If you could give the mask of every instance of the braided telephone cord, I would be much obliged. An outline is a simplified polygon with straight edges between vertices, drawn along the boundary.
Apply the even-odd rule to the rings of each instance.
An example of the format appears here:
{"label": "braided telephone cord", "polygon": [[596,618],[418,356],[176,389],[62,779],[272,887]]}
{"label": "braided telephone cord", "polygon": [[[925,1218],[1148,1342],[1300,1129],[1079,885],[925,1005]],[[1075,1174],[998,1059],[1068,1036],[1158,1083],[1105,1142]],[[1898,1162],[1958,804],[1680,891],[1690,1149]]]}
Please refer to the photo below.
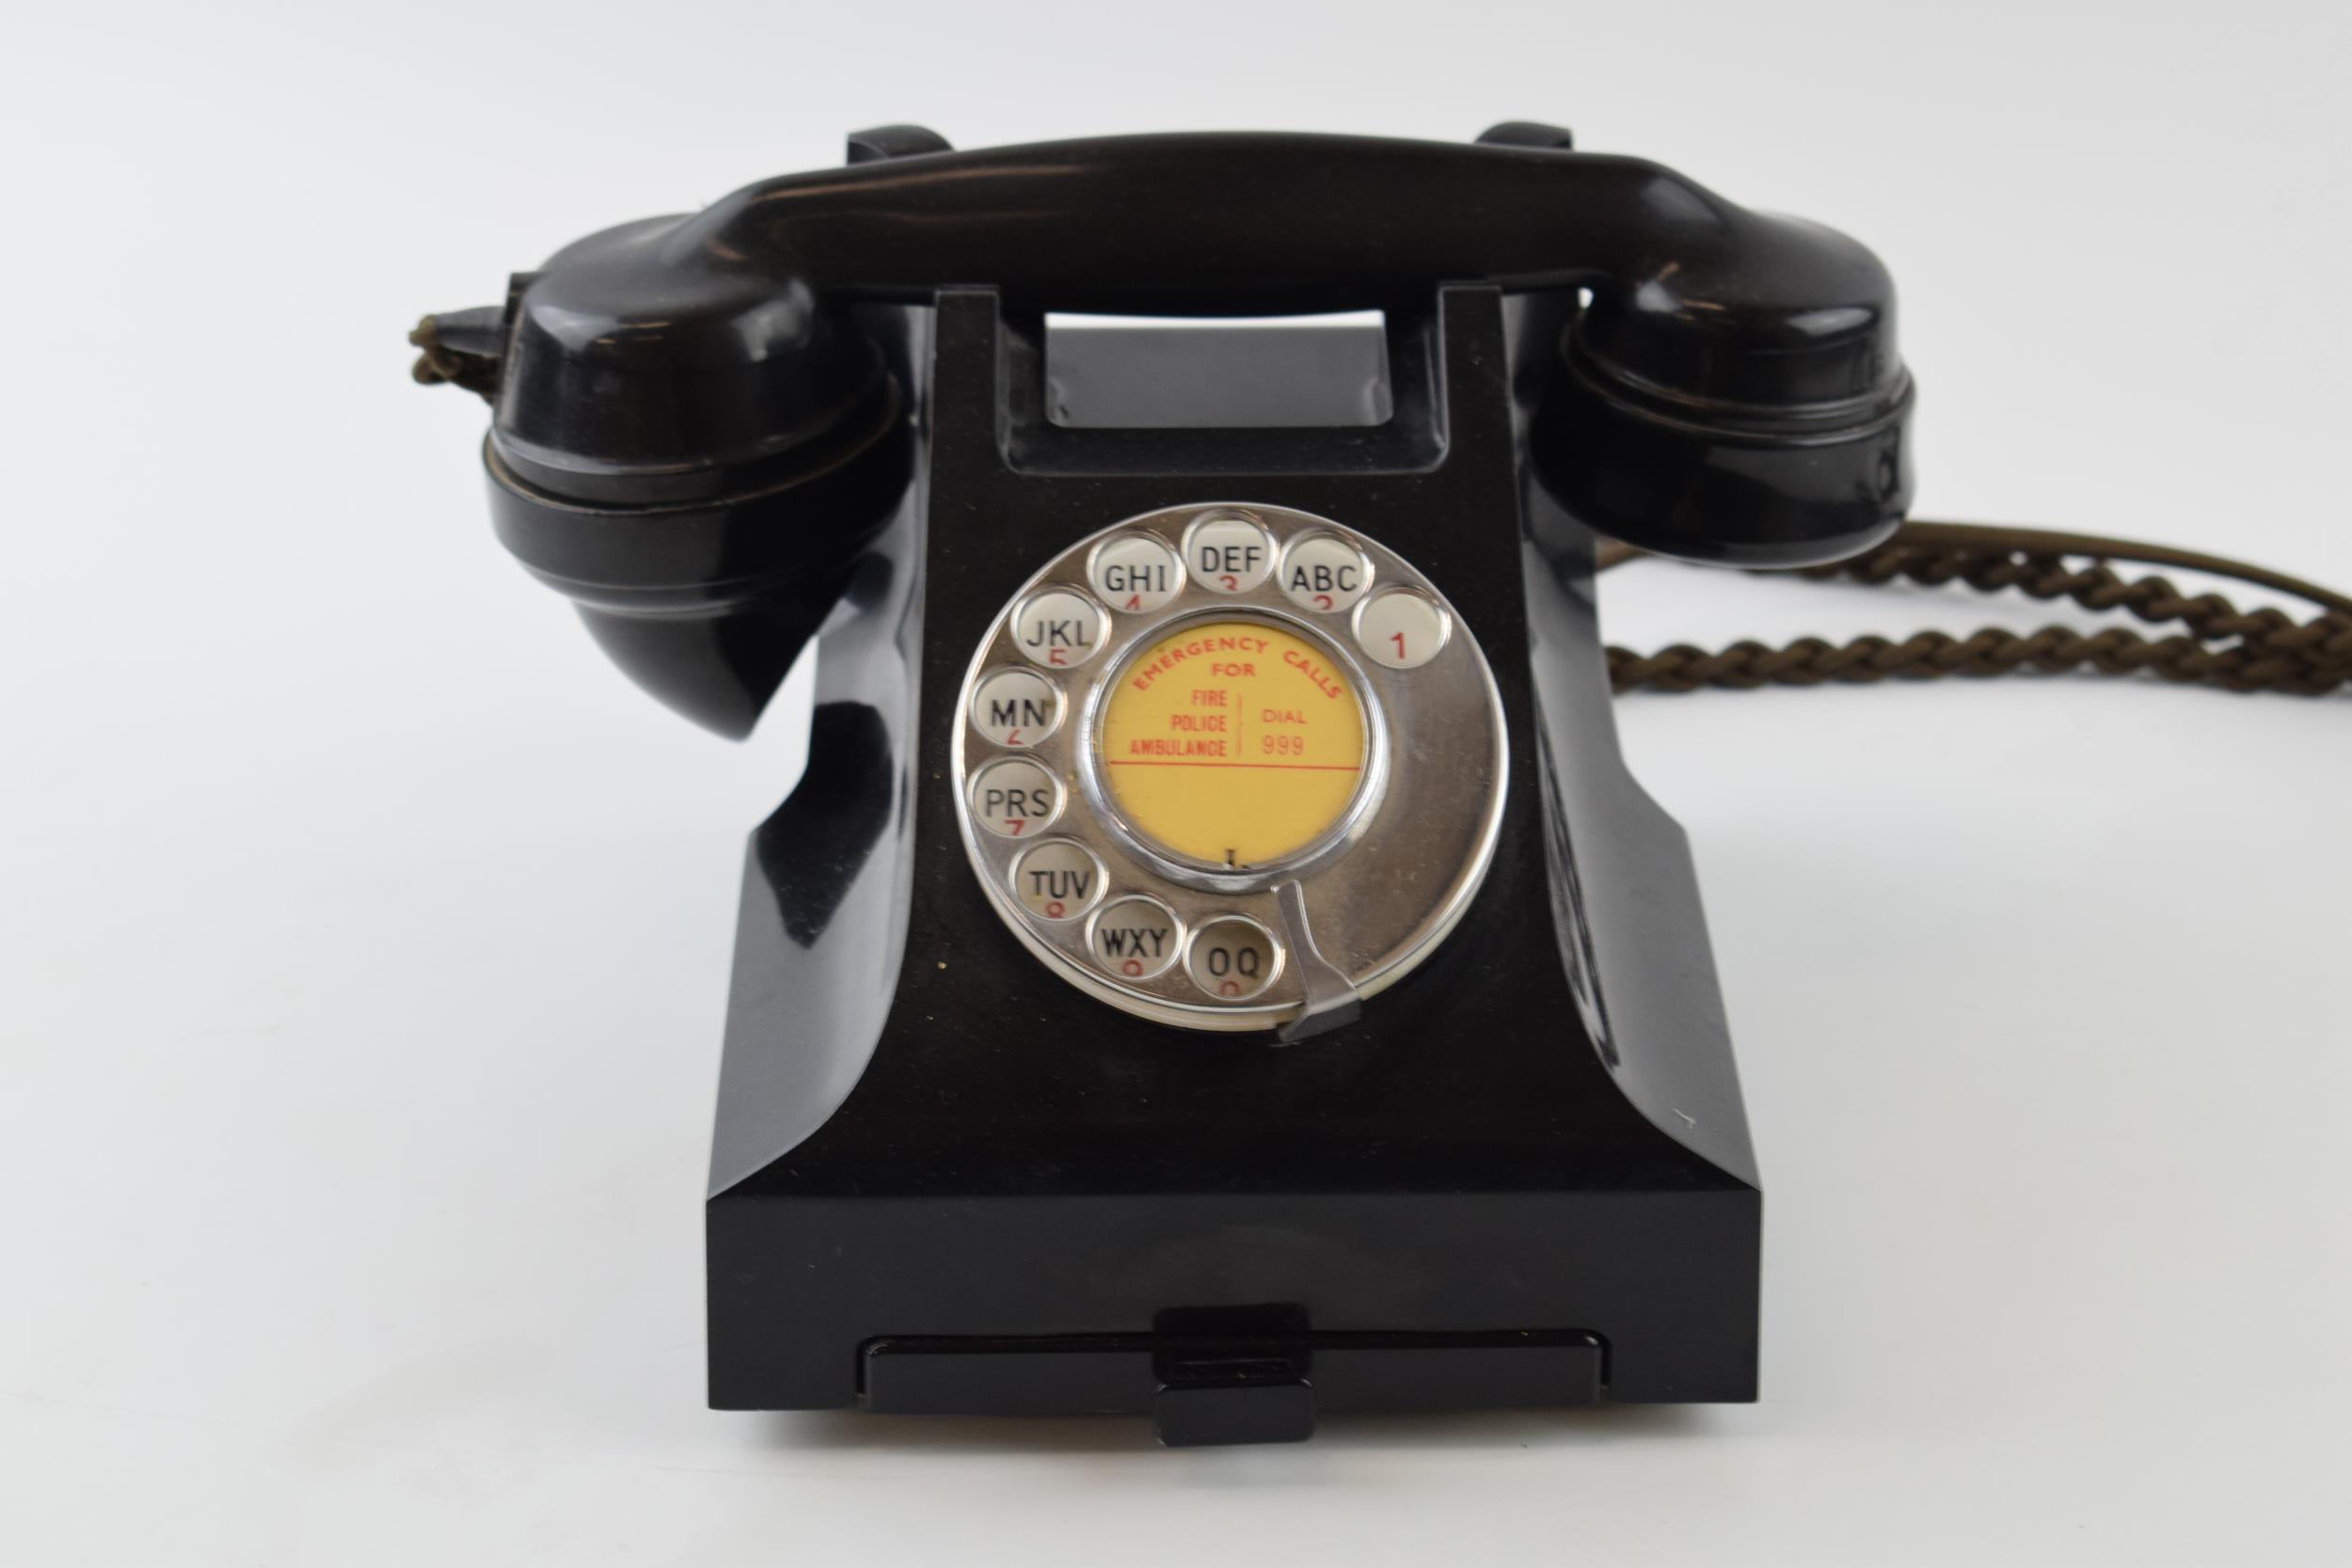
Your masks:
{"label": "braided telephone cord", "polygon": [[421,385],[451,384],[491,400],[496,395],[500,370],[496,360],[457,351],[441,341],[436,318],[427,314],[408,336],[408,342],[421,353],[412,369],[412,378]]}
{"label": "braided telephone cord", "polygon": [[[2067,599],[2093,611],[2125,611],[2150,625],[2177,624],[2183,630],[2153,640],[2121,626],[2090,635],[2055,625],[2026,635],[1990,627],[1963,638],[1926,630],[1900,641],[1867,635],[1838,644],[1809,636],[1777,648],[1745,640],[1712,652],[1681,643],[1646,655],[1612,645],[1606,652],[1613,689],[1669,691],[1910,680],[2084,670],[2115,676],[2150,672],[2167,680],[2234,690],[2324,696],[2352,684],[2352,597],[2249,564],[2198,553],[2093,536],[1956,523],[1907,522],[1885,545],[1848,561],[1800,571],[1817,580],[1845,578],[1872,586],[1905,581],[1933,588],[1957,583],[1989,594],[2013,588],[2043,602]],[[2247,581],[2323,606],[2323,613],[2301,623],[2277,609],[2240,610],[2220,594],[2184,594],[2162,575],[2125,578],[2106,563],[2112,560],[2178,567]],[[1644,553],[1612,543],[1597,552],[1596,570],[1609,570]]]}

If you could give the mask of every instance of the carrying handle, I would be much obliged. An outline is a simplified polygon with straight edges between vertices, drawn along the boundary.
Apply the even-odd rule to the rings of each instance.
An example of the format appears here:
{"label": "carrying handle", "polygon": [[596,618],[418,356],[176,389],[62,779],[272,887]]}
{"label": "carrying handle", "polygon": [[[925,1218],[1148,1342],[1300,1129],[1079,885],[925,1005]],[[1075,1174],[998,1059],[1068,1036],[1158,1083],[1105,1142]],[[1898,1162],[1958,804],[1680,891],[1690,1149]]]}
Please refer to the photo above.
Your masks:
{"label": "carrying handle", "polygon": [[[1808,362],[1757,388],[1765,401],[1814,401],[1863,394],[1897,370],[1891,354],[1862,356],[1815,381],[1841,347],[1868,343],[1891,325],[1893,292],[1883,268],[1860,245],[1820,227],[1752,213],[1653,163],[1626,157],[1506,146],[1302,134],[1217,133],[1120,136],[913,155],[776,178],[743,189],[679,226],[661,247],[664,262],[682,271],[742,272],[846,296],[923,301],[943,285],[993,286],[1014,308],[1182,315],[1302,314],[1384,307],[1449,281],[1489,281],[1511,291],[1584,287],[1635,313],[1681,316],[1685,330],[1739,349],[1794,351]],[[1695,380],[1737,366],[1693,367]]]}

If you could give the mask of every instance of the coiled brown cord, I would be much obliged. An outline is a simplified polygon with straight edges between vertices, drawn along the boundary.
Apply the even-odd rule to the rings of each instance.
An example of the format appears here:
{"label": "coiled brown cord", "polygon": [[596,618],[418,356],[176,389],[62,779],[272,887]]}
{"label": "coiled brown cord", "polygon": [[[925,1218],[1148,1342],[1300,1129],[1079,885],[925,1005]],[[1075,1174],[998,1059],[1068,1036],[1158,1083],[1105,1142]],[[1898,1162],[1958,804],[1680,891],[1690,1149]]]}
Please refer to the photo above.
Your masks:
{"label": "coiled brown cord", "polygon": [[[1817,580],[1842,578],[1875,586],[1901,580],[1931,587],[1958,583],[1988,594],[2012,588],[2045,602],[2063,598],[2098,612],[2123,610],[2151,625],[2179,624],[2182,631],[2153,640],[2122,626],[2090,635],[2055,625],[2026,635],[1990,627],[1962,638],[1927,630],[1899,641],[1867,635],[1838,644],[1809,636],[1777,648],[1745,640],[1712,652],[1679,643],[1645,656],[1613,645],[1606,653],[1613,689],[1671,691],[1927,679],[2082,670],[2115,676],[2148,671],[2167,680],[2229,689],[2323,696],[2352,684],[2352,597],[2244,562],[2200,553],[2096,536],[1994,526],[1913,520],[1879,547],[1850,560],[1799,572]],[[2240,580],[2308,600],[2324,612],[2301,623],[2276,608],[2241,610],[2220,594],[2183,594],[2162,575],[2125,578],[2106,564],[2115,561],[2179,568]],[[1597,553],[1596,570],[1610,570],[1645,553],[1612,542]]]}

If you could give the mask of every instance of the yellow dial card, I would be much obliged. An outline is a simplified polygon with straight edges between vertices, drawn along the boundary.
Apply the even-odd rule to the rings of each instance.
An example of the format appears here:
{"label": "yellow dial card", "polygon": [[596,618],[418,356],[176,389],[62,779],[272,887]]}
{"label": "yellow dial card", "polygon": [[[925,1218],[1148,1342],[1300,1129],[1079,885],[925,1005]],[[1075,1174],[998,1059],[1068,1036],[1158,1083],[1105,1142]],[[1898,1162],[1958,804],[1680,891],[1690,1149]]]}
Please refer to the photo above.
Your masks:
{"label": "yellow dial card", "polygon": [[1168,848],[1200,862],[1247,868],[1292,854],[1321,837],[1345,812],[1359,789],[1370,751],[1360,699],[1333,655],[1317,643],[1268,622],[1236,619],[1189,625],[1151,644],[1123,667],[1103,702],[1099,746],[1107,792],[1131,825]]}

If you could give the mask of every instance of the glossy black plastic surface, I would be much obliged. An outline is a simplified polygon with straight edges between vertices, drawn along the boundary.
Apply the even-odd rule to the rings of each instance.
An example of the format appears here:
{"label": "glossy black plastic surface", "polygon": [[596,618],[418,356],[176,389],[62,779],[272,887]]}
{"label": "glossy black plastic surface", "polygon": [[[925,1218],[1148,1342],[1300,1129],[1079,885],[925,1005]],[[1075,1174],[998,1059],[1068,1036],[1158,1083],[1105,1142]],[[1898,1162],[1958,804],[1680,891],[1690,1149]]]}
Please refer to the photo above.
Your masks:
{"label": "glossy black plastic surface", "polygon": [[[1597,531],[1698,560],[1792,565],[1867,546],[1896,524],[1908,499],[1911,384],[1895,347],[1893,288],[1870,253],[1826,229],[1747,212],[1650,163],[1574,152],[1557,128],[1510,121],[1470,146],[1258,134],[1113,138],[958,153],[919,126],[853,135],[849,167],[762,182],[700,214],[607,230],[513,280],[505,305],[441,318],[440,345],[498,383],[487,458],[500,536],[533,573],[575,600],[603,648],[655,695],[721,734],[746,733],[811,637],[821,644],[806,776],[754,838],[746,868],[707,1209],[710,1398],[724,1407],[1148,1411],[1170,1444],[1303,1437],[1321,1409],[1752,1399],[1760,1197],[1686,846],[1618,758],[1590,584]],[[1170,1030],[1090,1001],[1028,956],[988,904],[958,841],[945,768],[963,665],[983,630],[1036,564],[1118,518],[1181,502],[1238,499],[1297,507],[1360,528],[1430,575],[1487,654],[1506,720],[1512,768],[1494,871],[1450,939],[1353,1022],[1299,1046]],[[1047,309],[1231,315],[1383,309],[1387,331],[1228,328],[1180,344],[1134,329],[1052,345]]]}
{"label": "glossy black plastic surface", "polygon": [[[1518,1335],[1605,1346],[1607,1397],[1627,1402],[1753,1398],[1758,1194],[1685,850],[1617,763],[1588,594],[1589,533],[1524,497],[1503,301],[1490,289],[1449,290],[1433,312],[1434,467],[1182,466],[1194,442],[1286,432],[1059,430],[1032,459],[1016,340],[988,292],[951,292],[937,310],[927,527],[893,527],[872,548],[875,577],[922,593],[887,597],[829,627],[818,663],[819,713],[869,715],[811,758],[811,777],[755,838],[740,927],[708,1212],[711,1398],[723,1407],[810,1407],[875,1400],[873,1341],[922,1339],[937,1354],[1060,1355],[1070,1336],[1149,1336],[1214,1310],[1242,1363],[1277,1355],[1288,1335]],[[1450,596],[1492,661],[1511,732],[1514,774],[1495,870],[1454,937],[1353,1023],[1297,1047],[1169,1030],[1094,1003],[1035,962],[990,910],[956,837],[942,759],[969,649],[1036,562],[1118,517],[1172,502],[1240,495],[1338,516],[1406,554]],[[1018,1407],[1095,1408],[1073,1363],[1041,1359]],[[840,779],[893,779],[881,836],[857,829]],[[1208,1422],[1295,1419],[1298,1396],[1225,1403],[1202,1394]],[[1562,324],[1519,311],[1523,363]]]}

